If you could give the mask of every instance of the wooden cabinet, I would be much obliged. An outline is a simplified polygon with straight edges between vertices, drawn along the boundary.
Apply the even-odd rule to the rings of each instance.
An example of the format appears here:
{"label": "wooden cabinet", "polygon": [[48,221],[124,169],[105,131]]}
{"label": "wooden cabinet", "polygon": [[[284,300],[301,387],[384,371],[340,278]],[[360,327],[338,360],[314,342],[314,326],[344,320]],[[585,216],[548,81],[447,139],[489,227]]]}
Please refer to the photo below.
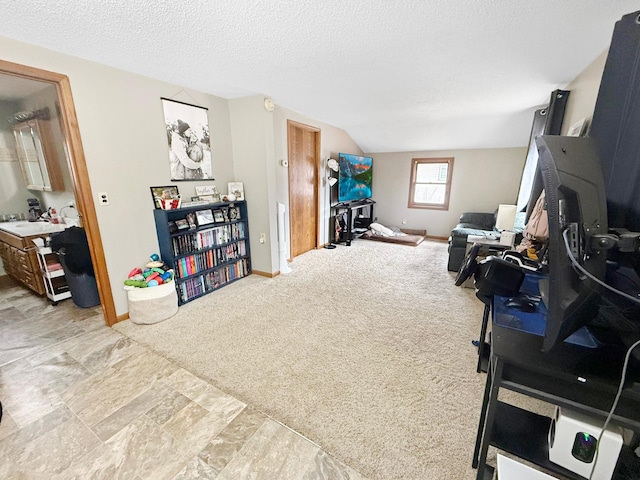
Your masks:
{"label": "wooden cabinet", "polygon": [[39,237],[19,237],[0,230],[0,256],[3,260],[4,268],[7,274],[32,290],[41,295],[45,293],[44,285],[39,266],[36,254],[36,248],[31,239]]}
{"label": "wooden cabinet", "polygon": [[34,119],[27,122],[20,123],[14,126],[13,129],[18,157],[27,189],[45,191],[64,191],[64,182],[54,139],[47,120]]}
{"label": "wooden cabinet", "polygon": [[163,261],[174,269],[176,287],[180,305],[218,289],[251,273],[249,235],[246,201],[237,202],[212,204],[169,210],[155,209],[154,214],[161,257]]}

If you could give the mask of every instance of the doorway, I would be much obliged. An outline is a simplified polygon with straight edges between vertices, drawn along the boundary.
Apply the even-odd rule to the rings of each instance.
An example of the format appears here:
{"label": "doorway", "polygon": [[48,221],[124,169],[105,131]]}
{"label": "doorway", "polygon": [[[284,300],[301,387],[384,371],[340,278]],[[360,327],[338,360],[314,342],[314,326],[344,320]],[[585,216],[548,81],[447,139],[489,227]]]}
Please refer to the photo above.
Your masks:
{"label": "doorway", "polygon": [[310,250],[318,248],[320,240],[319,217],[319,176],[320,154],[320,129],[288,120],[288,167],[289,197],[291,258],[295,257]]}
{"label": "doorway", "polygon": [[60,110],[61,125],[64,137],[66,158],[75,195],[76,207],[80,215],[82,225],[86,232],[105,321],[108,326],[115,324],[117,320],[104,254],[92,193],[73,100],[69,80],[67,76],[61,74],[0,60],[0,75],[7,75],[32,81],[48,83],[55,86]]}

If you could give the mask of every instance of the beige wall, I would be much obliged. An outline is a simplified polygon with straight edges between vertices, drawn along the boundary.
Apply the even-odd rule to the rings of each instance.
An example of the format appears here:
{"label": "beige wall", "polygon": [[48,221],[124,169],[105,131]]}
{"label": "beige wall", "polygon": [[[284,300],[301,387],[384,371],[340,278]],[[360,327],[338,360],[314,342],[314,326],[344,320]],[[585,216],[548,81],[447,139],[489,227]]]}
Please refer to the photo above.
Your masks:
{"label": "beige wall", "polygon": [[[516,200],[526,154],[526,147],[522,148],[394,153],[374,153],[374,168],[373,197],[376,201],[375,212],[379,222],[385,225],[427,230],[429,235],[446,237],[463,211],[494,211],[499,203],[512,203]],[[455,157],[450,205],[448,211],[423,210],[407,208],[411,158],[418,157],[442,157],[451,156]],[[571,91],[563,123],[562,134],[565,135],[573,124],[583,119],[589,122],[592,117],[607,55],[606,50],[594,60],[580,75],[564,88]],[[404,218],[407,223],[402,225]]]}
{"label": "beige wall", "polygon": [[[238,99],[230,100],[230,110],[235,179],[244,183],[245,196],[249,209],[249,220],[251,259],[253,270],[270,274],[276,272],[278,267],[277,256],[277,244],[274,157],[273,134],[273,113],[265,110],[263,96],[258,95]],[[259,240],[261,233],[267,239],[262,245]]]}
{"label": "beige wall", "polygon": [[[373,198],[377,203],[374,208],[375,217],[385,226],[415,229],[426,229],[429,236],[447,237],[461,213],[466,211],[487,212],[494,212],[500,203],[512,204],[516,199],[526,153],[526,147],[518,148],[392,153],[374,153]],[[445,211],[408,208],[408,203],[411,163],[412,158],[440,158],[442,157],[454,157],[454,165],[449,210]]]}
{"label": "beige wall", "polygon": [[164,121],[160,97],[165,97],[208,108],[208,114],[211,131],[214,182],[176,182],[181,194],[187,198],[195,194],[195,185],[215,183],[221,192],[226,192],[227,182],[234,179],[229,109],[227,100],[149,78],[137,75],[16,41],[0,37],[0,50],[4,60],[64,74],[69,77],[79,124],[91,185],[95,201],[97,192],[107,192],[110,197],[110,206],[96,206],[98,220],[117,314],[121,315],[129,311],[122,286],[130,269],[147,263],[150,254],[159,251],[152,212],[153,206],[149,186],[171,185]]}
{"label": "beige wall", "polygon": [[[216,185],[221,193],[226,193],[228,181],[243,181],[248,205],[253,269],[274,274],[278,269],[277,220],[276,201],[288,204],[286,170],[279,165],[279,160],[286,158],[286,118],[320,127],[323,132],[323,159],[340,151],[361,152],[357,146],[344,131],[281,108],[272,113],[265,110],[263,104],[264,97],[258,95],[229,101],[224,99],[48,50],[35,46],[0,37],[0,48],[4,60],[63,74],[69,77],[79,124],[117,315],[127,313],[128,308],[122,283],[131,269],[147,262],[150,254],[159,251],[152,212],[153,206],[149,187],[171,184],[161,96],[207,108],[211,135],[214,181],[176,182],[182,196],[188,199],[195,194],[195,185]],[[110,206],[98,206],[97,192],[108,192],[110,199]],[[266,233],[265,245],[258,242],[260,233]],[[327,215],[322,221],[326,238]]]}
{"label": "beige wall", "polygon": [[[277,227],[276,202],[288,203],[288,172],[279,162],[287,157],[287,119],[321,128],[321,242],[328,242],[329,192],[325,176],[327,159],[341,152],[361,154],[361,150],[343,130],[280,107],[271,115],[262,106],[263,97],[257,96],[231,101],[23,43],[0,37],[0,48],[4,60],[65,74],[70,80],[93,193],[108,192],[112,205],[96,207],[117,314],[121,315],[128,310],[122,282],[131,268],[145,263],[150,255],[158,250],[149,186],[171,184],[165,132],[160,97],[166,97],[207,108],[211,130],[214,182],[176,182],[184,197],[194,196],[196,184],[215,184],[221,192],[226,192],[227,181],[244,181],[249,208],[252,251],[255,269],[267,272],[277,272]],[[498,203],[512,203],[515,199],[526,152],[523,148],[373,154],[375,214],[380,222],[389,226],[401,226],[404,218],[406,228],[426,228],[431,236],[447,236],[462,211],[494,211]],[[410,160],[416,157],[455,156],[455,164],[450,208],[448,212],[407,209]],[[564,128],[578,119],[592,114],[605,56],[601,56],[567,88],[572,90]],[[267,234],[267,244],[256,243],[262,232]]]}
{"label": "beige wall", "polygon": [[[329,243],[328,227],[331,214],[330,205],[329,186],[327,182],[328,173],[326,163],[328,158],[337,158],[338,153],[362,154],[362,150],[344,130],[281,107],[277,105],[274,115],[274,123],[275,155],[274,161],[277,191],[276,199],[287,207],[286,218],[286,235],[289,240],[288,199],[288,168],[281,166],[280,161],[288,159],[287,136],[287,119],[303,124],[320,129],[321,144],[320,151],[321,162],[320,169],[320,238],[321,244]],[[288,240],[289,253],[291,243]],[[337,184],[332,188],[337,189]]]}
{"label": "beige wall", "polygon": [[607,50],[600,55],[579,75],[565,88],[571,91],[567,105],[561,134],[566,135],[571,126],[582,119],[587,120],[587,128],[593,115],[594,109],[608,52]]}

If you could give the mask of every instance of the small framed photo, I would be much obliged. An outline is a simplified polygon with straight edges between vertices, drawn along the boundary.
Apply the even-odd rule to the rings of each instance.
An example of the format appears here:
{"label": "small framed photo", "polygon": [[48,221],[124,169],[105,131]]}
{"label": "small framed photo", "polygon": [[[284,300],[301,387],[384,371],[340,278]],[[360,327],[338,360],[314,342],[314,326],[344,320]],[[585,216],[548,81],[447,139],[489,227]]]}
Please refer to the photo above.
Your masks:
{"label": "small framed photo", "polygon": [[208,209],[205,210],[195,211],[198,226],[201,226],[211,224],[215,222],[212,210]]}
{"label": "small framed photo", "polygon": [[196,220],[196,215],[193,213],[188,213],[186,217],[190,229],[194,229],[197,227]]}
{"label": "small framed photo", "polygon": [[177,186],[155,186],[150,188],[155,208],[159,209],[163,208],[163,201],[178,200],[180,199],[179,191]]}
{"label": "small framed photo", "polygon": [[169,234],[174,233],[179,229],[174,221],[169,221],[168,224]]}
{"label": "small framed photo", "polygon": [[214,196],[215,195],[202,195],[197,198],[202,201],[206,201],[210,203],[215,203]]}
{"label": "small framed photo", "polygon": [[240,218],[240,212],[239,207],[230,207],[229,210],[228,217],[229,215],[229,220],[232,221],[239,220]]}
{"label": "small framed photo", "polygon": [[232,194],[234,195],[236,200],[240,201],[244,200],[244,192],[243,183],[241,182],[228,182],[228,194]]}
{"label": "small framed photo", "polygon": [[207,186],[196,186],[195,189],[196,193],[198,196],[209,195],[213,195],[217,193],[217,189],[215,185],[211,185]]}
{"label": "small framed photo", "polygon": [[224,218],[223,214],[221,210],[215,210],[213,213],[215,222],[221,223],[224,222]]}
{"label": "small framed photo", "polygon": [[178,230],[182,230],[187,229],[189,228],[189,224],[187,220],[188,219],[179,219],[174,221],[176,225]]}

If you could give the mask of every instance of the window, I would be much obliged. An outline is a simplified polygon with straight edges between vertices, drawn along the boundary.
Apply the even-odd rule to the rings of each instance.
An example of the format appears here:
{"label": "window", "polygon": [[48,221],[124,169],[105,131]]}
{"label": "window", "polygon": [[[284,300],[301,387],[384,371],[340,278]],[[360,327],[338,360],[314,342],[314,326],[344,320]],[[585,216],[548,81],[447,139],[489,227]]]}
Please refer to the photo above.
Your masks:
{"label": "window", "polygon": [[443,210],[448,210],[451,183],[454,158],[416,158],[412,159],[412,165],[408,208],[419,208]]}

